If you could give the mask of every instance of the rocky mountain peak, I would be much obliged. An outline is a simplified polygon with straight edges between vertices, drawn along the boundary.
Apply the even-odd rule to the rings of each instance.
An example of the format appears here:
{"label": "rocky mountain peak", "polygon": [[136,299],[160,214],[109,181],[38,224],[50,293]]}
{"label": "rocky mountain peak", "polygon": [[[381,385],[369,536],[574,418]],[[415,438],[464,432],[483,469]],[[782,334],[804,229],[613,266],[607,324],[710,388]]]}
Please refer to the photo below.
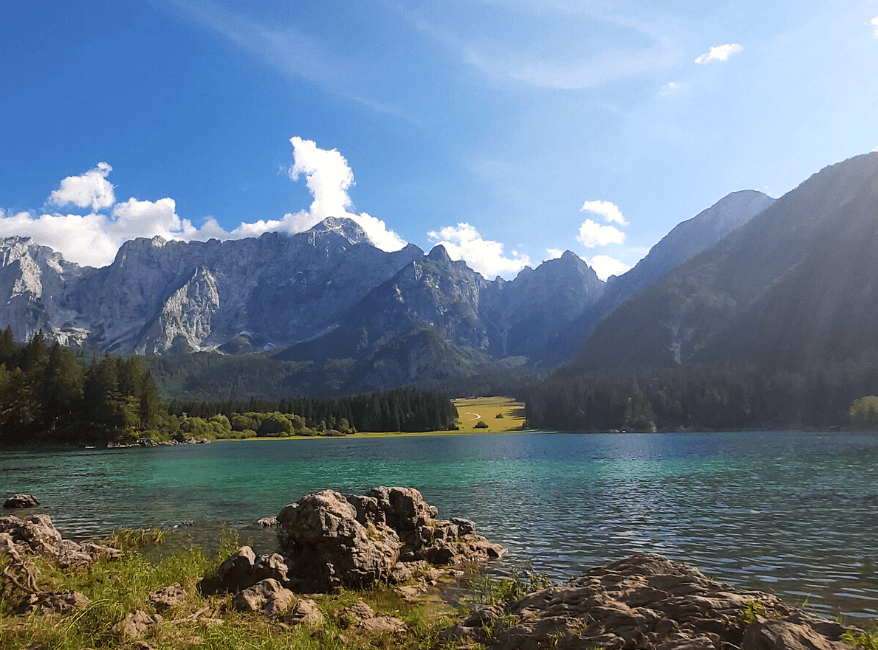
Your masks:
{"label": "rocky mountain peak", "polygon": [[444,245],[438,244],[428,253],[427,257],[428,259],[442,263],[446,263],[451,261],[451,260]]}
{"label": "rocky mountain peak", "polygon": [[340,238],[346,240],[349,245],[365,243],[371,244],[372,243],[368,236],[361,226],[352,219],[346,217],[342,218],[328,217],[307,231],[309,241],[313,246],[317,246],[319,241],[328,238]]}

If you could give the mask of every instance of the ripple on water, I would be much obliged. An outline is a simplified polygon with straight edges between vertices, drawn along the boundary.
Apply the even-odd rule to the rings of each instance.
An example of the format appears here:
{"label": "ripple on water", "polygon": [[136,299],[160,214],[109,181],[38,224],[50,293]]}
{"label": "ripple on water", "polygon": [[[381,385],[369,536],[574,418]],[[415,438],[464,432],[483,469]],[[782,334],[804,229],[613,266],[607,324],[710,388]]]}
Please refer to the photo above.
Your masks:
{"label": "ripple on water", "polygon": [[730,434],[594,435],[526,434],[350,440],[262,441],[136,450],[59,453],[14,453],[0,458],[0,488],[7,492],[34,492],[66,536],[97,536],[119,527],[170,526],[189,520],[196,522],[185,543],[212,543],[224,522],[269,547],[274,535],[245,529],[260,517],[271,514],[308,492],[328,486],[350,494],[377,485],[414,485],[446,516],[464,516],[476,521],[482,533],[510,548],[509,556],[496,569],[526,561],[555,579],[568,579],[588,568],[638,551],[659,552],[674,560],[687,561],[713,577],[741,586],[770,590],[821,613],[873,617],[878,594],[876,573],[878,528],[878,437],[869,435],[763,432]]}

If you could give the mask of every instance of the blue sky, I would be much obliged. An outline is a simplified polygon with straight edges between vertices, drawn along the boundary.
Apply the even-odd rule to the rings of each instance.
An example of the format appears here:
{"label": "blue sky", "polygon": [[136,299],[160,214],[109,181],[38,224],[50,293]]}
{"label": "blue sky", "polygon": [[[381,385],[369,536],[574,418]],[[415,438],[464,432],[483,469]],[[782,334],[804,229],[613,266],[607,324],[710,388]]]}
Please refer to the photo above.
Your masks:
{"label": "blue sky", "polygon": [[158,234],[185,239],[256,235],[267,230],[300,231],[328,214],[355,216],[384,249],[411,242],[427,250],[439,241],[486,276],[512,277],[526,262],[533,266],[569,248],[592,263],[602,276],[630,267],[669,230],[734,190],[757,189],[778,197],[827,165],[878,148],[878,1],[677,2],[511,0],[258,2],[113,0],[85,2],[0,2],[0,236],[30,235],[81,263],[104,266],[124,239]]}

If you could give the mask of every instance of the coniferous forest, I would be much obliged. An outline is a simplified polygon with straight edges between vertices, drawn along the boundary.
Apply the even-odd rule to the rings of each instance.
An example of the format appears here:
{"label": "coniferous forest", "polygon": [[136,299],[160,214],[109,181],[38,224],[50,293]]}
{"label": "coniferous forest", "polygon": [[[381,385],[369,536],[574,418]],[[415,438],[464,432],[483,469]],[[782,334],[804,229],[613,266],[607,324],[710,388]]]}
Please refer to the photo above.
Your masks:
{"label": "coniferous forest", "polygon": [[252,399],[240,402],[163,402],[142,357],[86,356],[50,341],[40,332],[24,345],[15,342],[10,328],[0,332],[0,445],[25,446],[44,444],[94,445],[274,436],[311,435],[342,435],[357,432],[414,432],[451,429],[455,427],[456,409],[448,398],[431,391],[403,389],[337,399],[317,399],[293,397],[275,402]]}
{"label": "coniferous forest", "polygon": [[878,382],[878,366],[873,359],[864,357],[858,361],[826,362],[809,369],[788,369],[768,368],[749,363],[697,364],[623,372],[577,372],[569,368],[561,370],[543,383],[524,390],[528,423],[533,428],[580,431],[639,431],[785,429],[847,427],[855,418],[853,408],[855,400],[874,393]]}

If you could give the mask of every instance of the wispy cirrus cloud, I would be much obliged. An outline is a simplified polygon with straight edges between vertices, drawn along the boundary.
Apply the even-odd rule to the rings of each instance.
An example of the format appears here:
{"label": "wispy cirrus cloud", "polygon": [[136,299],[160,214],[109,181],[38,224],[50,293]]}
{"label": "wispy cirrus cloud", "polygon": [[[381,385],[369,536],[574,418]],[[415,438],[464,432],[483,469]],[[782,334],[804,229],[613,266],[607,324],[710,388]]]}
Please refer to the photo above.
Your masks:
{"label": "wispy cirrus cloud", "polygon": [[703,65],[716,61],[726,61],[730,56],[743,50],[743,46],[735,43],[731,43],[709,48],[708,52],[701,55],[695,59],[695,63]]}
{"label": "wispy cirrus cloud", "polygon": [[[666,16],[654,16],[652,20],[632,18],[632,14],[597,3],[561,3],[548,0],[482,0],[479,19],[461,23],[460,15],[456,21],[434,11],[429,17],[414,10],[400,8],[400,12],[417,29],[439,43],[454,56],[493,81],[543,89],[576,90],[591,88],[620,79],[669,69],[681,61],[682,53],[668,28]],[[648,10],[638,6],[638,16]],[[526,21],[529,26],[525,31],[519,27]]]}
{"label": "wispy cirrus cloud", "polygon": [[368,85],[359,84],[358,62],[335,54],[326,42],[304,31],[289,21],[284,22],[255,20],[240,12],[232,11],[210,0],[171,0],[166,5],[176,15],[220,34],[242,50],[261,60],[289,80],[304,80],[317,84],[335,94],[357,103],[375,112],[399,118],[412,123],[418,121],[394,105],[368,97]]}

